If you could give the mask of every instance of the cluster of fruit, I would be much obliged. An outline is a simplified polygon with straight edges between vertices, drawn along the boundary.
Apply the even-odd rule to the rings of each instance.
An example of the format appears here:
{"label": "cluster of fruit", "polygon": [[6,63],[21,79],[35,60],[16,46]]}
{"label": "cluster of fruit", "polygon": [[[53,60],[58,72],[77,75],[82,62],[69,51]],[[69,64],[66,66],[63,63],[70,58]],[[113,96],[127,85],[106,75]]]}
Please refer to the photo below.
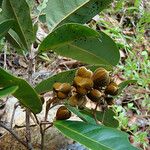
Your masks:
{"label": "cluster of fruit", "polygon": [[[53,89],[55,94],[58,99],[68,99],[68,104],[74,107],[82,108],[86,105],[87,99],[89,99],[94,102],[98,104],[101,100],[105,100],[108,105],[112,105],[114,103],[113,101],[113,97],[111,96],[114,96],[118,94],[118,86],[111,78],[109,73],[106,69],[102,68],[100,68],[96,69],[94,73],[90,70],[89,70],[84,67],[80,67],[76,72],[75,77],[74,77],[72,86],[68,83],[58,83],[58,82],[53,85]],[[56,117],[57,120],[61,120],[70,118],[71,114],[69,110],[64,106],[62,106],[57,110]]]}

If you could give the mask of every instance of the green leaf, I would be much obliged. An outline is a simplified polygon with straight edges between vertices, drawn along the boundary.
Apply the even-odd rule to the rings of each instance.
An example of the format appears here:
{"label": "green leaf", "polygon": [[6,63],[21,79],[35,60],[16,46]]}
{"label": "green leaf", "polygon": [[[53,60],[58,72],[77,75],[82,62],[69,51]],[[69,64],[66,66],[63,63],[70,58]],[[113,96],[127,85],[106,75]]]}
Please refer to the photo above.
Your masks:
{"label": "green leaf", "polygon": [[0,18],[0,40],[4,35],[5,37],[5,35],[8,31],[13,25],[14,21],[13,19],[9,19],[1,20]]}
{"label": "green leaf", "polygon": [[15,21],[15,22],[12,29],[17,33],[24,46],[26,49],[30,49],[30,47],[32,43],[34,40],[34,36],[32,22],[30,15],[30,13],[28,5],[25,0],[20,0],[16,2],[16,0],[4,0],[2,4],[3,13],[3,17],[7,19],[14,19]]}
{"label": "green leaf", "polygon": [[24,49],[24,47],[21,42],[20,39],[16,33],[17,32],[14,32],[11,28],[8,33],[7,33],[5,37],[8,42],[15,48],[20,50],[23,49]]}
{"label": "green leaf", "polygon": [[0,0],[0,8],[2,5],[2,1],[4,0]]}
{"label": "green leaf", "polygon": [[[103,111],[104,112],[100,111],[96,111],[96,117],[98,121],[99,121],[106,126],[116,128],[120,125],[119,124],[118,119],[117,121],[114,117],[116,116],[115,112],[111,109],[110,108]],[[93,118],[93,110],[91,110],[87,108],[85,109],[80,111],[80,113],[88,115],[92,118]]]}
{"label": "green leaf", "polygon": [[39,48],[39,52],[43,52],[47,50],[52,50],[58,54],[63,56],[72,58],[88,64],[105,64],[110,65],[110,64],[115,66],[119,62],[120,56],[118,48],[116,46],[115,42],[108,36],[105,33],[96,31],[80,24],[76,24],[72,23],[74,24],[67,24],[63,25],[56,29],[45,38],[41,44]]}
{"label": "green leaf", "polygon": [[0,98],[5,96],[9,96],[7,95],[14,93],[18,88],[18,86],[10,86],[12,87],[8,87],[1,89],[0,90]]}
{"label": "green leaf", "polygon": [[86,122],[94,124],[96,124],[95,120],[93,119],[95,118],[91,118],[93,117],[86,114],[87,113],[82,113],[83,111],[78,109],[75,107],[69,106],[71,105],[66,105],[66,106],[69,110],[75,114],[81,119]]}
{"label": "green leaf", "polygon": [[4,70],[0,67],[0,87],[4,87],[3,88],[10,86],[18,86],[18,90],[13,93],[12,95],[18,99],[21,103],[22,104],[26,107],[30,109],[33,113],[37,113],[41,112],[42,108],[42,104],[40,99],[39,97],[33,88],[24,80],[14,76],[10,74]]}
{"label": "green leaf", "polygon": [[138,81],[136,80],[127,80],[119,84],[119,89],[118,94],[120,94],[123,90],[125,88],[130,84],[135,83]]}
{"label": "green leaf", "polygon": [[129,142],[128,138],[128,134],[122,132],[116,129],[98,125],[91,124],[83,122],[77,121],[56,121],[55,123],[54,121],[54,126],[60,130],[63,134],[86,146],[87,147],[92,150],[138,150],[138,149],[132,146]]}
{"label": "green leaf", "polygon": [[[49,79],[44,80],[37,85],[36,84],[35,90],[40,94],[48,92],[53,90],[53,84],[56,82],[62,82],[60,83],[66,82],[71,84],[73,81],[73,77],[74,79],[76,69],[72,69],[74,70],[65,71],[57,74],[53,76],[48,78]],[[96,68],[100,67],[103,67],[107,69],[107,70],[111,70],[112,68],[110,66],[104,65],[100,65],[96,66],[89,67],[89,70],[90,68],[93,72]]]}
{"label": "green leaf", "polygon": [[112,0],[74,0],[49,0],[45,11],[46,17],[47,22],[50,30],[54,29],[55,27],[60,25],[61,24],[74,22],[75,23],[79,23],[83,24],[90,20],[91,19],[101,11],[109,5]]}

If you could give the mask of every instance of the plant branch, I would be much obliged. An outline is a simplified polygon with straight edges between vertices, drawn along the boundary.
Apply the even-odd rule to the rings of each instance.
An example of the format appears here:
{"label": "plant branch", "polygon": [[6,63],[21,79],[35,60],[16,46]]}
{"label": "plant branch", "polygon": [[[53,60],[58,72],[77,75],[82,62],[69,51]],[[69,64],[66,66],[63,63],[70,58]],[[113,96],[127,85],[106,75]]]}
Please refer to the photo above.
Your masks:
{"label": "plant branch", "polygon": [[18,136],[11,128],[7,127],[4,123],[0,122],[0,127],[1,127],[10,132],[13,137],[19,142],[26,147],[27,147],[27,144],[18,137]]}
{"label": "plant branch", "polygon": [[15,112],[16,110],[19,105],[18,101],[17,103],[14,104],[14,107],[11,119],[10,126],[12,130],[14,117],[15,116]]}
{"label": "plant branch", "polygon": [[33,149],[31,142],[31,137],[30,124],[30,112],[27,108],[26,111],[26,138],[28,146],[28,149],[31,150]]}

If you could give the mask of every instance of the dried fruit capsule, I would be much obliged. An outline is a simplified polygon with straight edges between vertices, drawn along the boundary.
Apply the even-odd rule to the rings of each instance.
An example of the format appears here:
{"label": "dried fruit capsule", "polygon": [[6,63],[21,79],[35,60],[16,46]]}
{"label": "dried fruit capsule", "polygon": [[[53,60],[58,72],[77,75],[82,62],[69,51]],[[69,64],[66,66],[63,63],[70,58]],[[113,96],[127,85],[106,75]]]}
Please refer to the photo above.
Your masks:
{"label": "dried fruit capsule", "polygon": [[70,118],[71,117],[71,113],[65,106],[61,106],[57,111],[56,116],[56,120],[65,120]]}
{"label": "dried fruit capsule", "polygon": [[116,83],[112,82],[106,87],[105,92],[105,94],[109,94],[113,96],[117,95],[118,93],[118,85]]}
{"label": "dried fruit capsule", "polygon": [[92,71],[87,69],[87,68],[83,66],[84,67],[81,67],[77,70],[76,75],[77,76],[79,76],[85,78],[92,78],[93,72]]}
{"label": "dried fruit capsule", "polygon": [[113,98],[111,97],[106,97],[105,100],[106,101],[108,105],[113,105],[115,103]]}
{"label": "dried fruit capsule", "polygon": [[53,87],[54,91],[59,91],[60,89],[60,87],[62,83],[58,82],[57,82],[53,84]]}
{"label": "dried fruit capsule", "polygon": [[71,91],[71,85],[68,83],[61,83],[58,82],[54,83],[53,87],[54,91],[58,92],[59,90],[59,92],[68,93]]}
{"label": "dried fruit capsule", "polygon": [[77,93],[82,94],[80,95],[85,95],[91,90],[93,86],[93,82],[92,79],[87,78],[83,78],[78,76],[74,78],[74,83],[73,84],[76,88]]}
{"label": "dried fruit capsule", "polygon": [[99,90],[93,89],[90,91],[91,92],[87,94],[87,96],[91,101],[95,102],[99,101],[102,95],[102,94]]}
{"label": "dried fruit capsule", "polygon": [[85,97],[80,95],[76,93],[76,94],[73,95],[69,98],[68,103],[69,105],[73,107],[80,106],[83,104],[85,104],[86,100]]}
{"label": "dried fruit capsule", "polygon": [[102,87],[107,86],[110,82],[109,72],[103,68],[99,68],[94,72],[93,77],[94,86],[98,87]]}
{"label": "dried fruit capsule", "polygon": [[64,99],[68,97],[68,95],[71,91],[71,85],[68,83],[62,83],[56,82],[53,86],[54,91],[55,91],[58,98],[60,99]]}
{"label": "dried fruit capsule", "polygon": [[57,92],[56,94],[59,99],[64,99],[68,97],[68,94],[61,92]]}

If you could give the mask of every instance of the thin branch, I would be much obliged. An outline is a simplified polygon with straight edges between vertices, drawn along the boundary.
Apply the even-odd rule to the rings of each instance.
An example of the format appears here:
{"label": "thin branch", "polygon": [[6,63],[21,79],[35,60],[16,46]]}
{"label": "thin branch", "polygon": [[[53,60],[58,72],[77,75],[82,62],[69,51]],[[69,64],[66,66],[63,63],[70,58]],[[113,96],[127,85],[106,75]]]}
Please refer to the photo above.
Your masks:
{"label": "thin branch", "polygon": [[27,148],[27,144],[18,137],[18,136],[11,128],[7,127],[4,123],[0,122],[0,127],[4,128],[5,129],[10,132],[13,137],[19,142]]}
{"label": "thin branch", "polygon": [[93,111],[93,114],[96,124],[99,124],[97,118],[96,113],[99,103],[98,101]]}
{"label": "thin branch", "polygon": [[12,130],[14,117],[15,116],[15,112],[17,108],[19,105],[19,103],[17,101],[14,106],[14,107],[11,119],[10,126]]}
{"label": "thin branch", "polygon": [[26,110],[26,139],[28,144],[28,148],[29,150],[33,150],[33,148],[31,142],[31,138],[30,125],[30,112],[27,108]]}

